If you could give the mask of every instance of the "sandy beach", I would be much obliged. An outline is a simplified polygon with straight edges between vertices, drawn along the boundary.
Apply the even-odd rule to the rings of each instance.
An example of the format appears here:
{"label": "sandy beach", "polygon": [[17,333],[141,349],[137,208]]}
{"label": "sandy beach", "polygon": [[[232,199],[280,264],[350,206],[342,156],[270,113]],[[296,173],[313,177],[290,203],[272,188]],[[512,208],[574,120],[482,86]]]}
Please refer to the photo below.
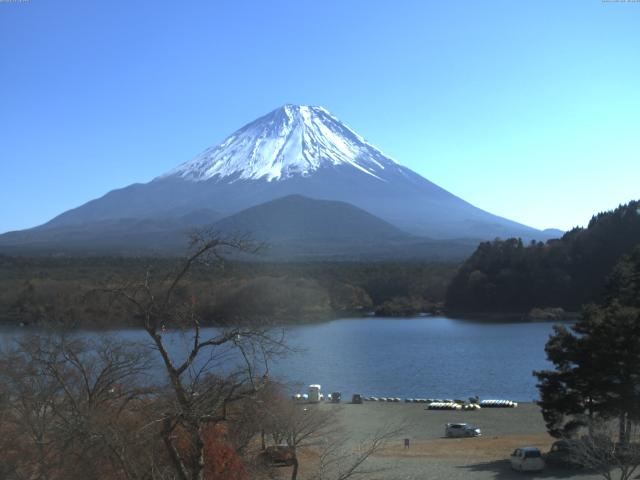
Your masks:
{"label": "sandy beach", "polygon": [[[531,403],[520,404],[517,408],[484,409],[476,411],[447,411],[425,410],[426,404],[364,402],[361,406],[348,403],[334,404],[323,403],[319,408],[332,410],[352,448],[356,448],[364,439],[372,437],[381,430],[400,427],[400,433],[369,460],[368,468],[382,471],[365,475],[367,479],[393,480],[434,479],[513,479],[527,478],[564,479],[596,479],[601,477],[591,473],[548,467],[541,473],[519,473],[511,470],[507,459],[515,448],[527,445],[536,446],[546,453],[554,440],[547,433],[538,407]],[[474,424],[482,429],[482,438],[444,438],[444,427],[447,422],[465,422]],[[410,438],[410,448],[404,448],[404,438]]]}

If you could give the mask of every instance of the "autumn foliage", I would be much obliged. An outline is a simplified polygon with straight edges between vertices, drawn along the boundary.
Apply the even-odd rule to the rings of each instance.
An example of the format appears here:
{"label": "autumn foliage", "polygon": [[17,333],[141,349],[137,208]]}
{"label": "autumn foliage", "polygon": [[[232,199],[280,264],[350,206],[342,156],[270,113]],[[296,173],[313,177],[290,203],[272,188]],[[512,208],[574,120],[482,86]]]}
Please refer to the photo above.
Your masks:
{"label": "autumn foliage", "polygon": [[[202,428],[202,437],[205,443],[204,448],[205,465],[204,474],[204,480],[248,480],[249,476],[242,460],[227,438],[228,429],[223,425],[219,424],[217,425],[208,425]],[[183,429],[180,429],[175,432],[177,437],[176,444],[183,458],[187,459],[187,463],[195,461],[193,457],[193,448],[187,432]]]}

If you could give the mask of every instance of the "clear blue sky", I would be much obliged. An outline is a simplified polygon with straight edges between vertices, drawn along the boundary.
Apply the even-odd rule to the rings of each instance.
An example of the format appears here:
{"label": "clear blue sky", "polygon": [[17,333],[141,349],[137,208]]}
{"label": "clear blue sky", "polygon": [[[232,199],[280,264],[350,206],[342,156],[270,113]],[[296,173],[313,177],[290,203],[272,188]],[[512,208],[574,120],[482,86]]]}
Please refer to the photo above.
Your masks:
{"label": "clear blue sky", "polygon": [[115,188],[135,182],[145,182],[194,156],[246,123],[285,103],[322,105],[392,157],[455,194],[488,211],[540,228],[584,225],[594,213],[640,197],[640,3],[593,0],[567,1],[397,1],[255,0],[166,2],[18,0],[0,3],[0,232],[33,226]]}

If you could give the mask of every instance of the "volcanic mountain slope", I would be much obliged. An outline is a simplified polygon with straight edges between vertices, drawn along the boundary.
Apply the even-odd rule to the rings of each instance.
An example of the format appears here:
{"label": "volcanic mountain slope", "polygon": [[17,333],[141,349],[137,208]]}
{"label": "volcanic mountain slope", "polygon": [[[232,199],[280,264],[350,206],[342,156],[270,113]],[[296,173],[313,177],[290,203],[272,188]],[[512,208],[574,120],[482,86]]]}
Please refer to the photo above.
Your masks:
{"label": "volcanic mountain slope", "polygon": [[[241,128],[218,145],[208,149],[193,159],[145,184],[135,184],[108,193],[77,208],[67,211],[45,224],[18,235],[14,233],[0,237],[0,245],[37,245],[55,231],[57,240],[64,241],[64,231],[70,231],[70,241],[77,237],[80,231],[101,228],[104,235],[108,225],[139,221],[162,221],[188,218],[195,212],[208,209],[223,217],[277,198],[298,194],[317,199],[343,201],[358,207],[406,232],[436,239],[487,239],[515,236],[545,240],[549,234],[483,211],[450,193],[386,156],[322,107],[285,105]],[[112,236],[118,237],[118,231],[111,231]]]}
{"label": "volcanic mountain slope", "polygon": [[0,253],[18,253],[22,254],[37,253],[53,254],[60,253],[73,253],[85,255],[120,254],[142,254],[157,253],[166,254],[170,252],[184,251],[188,244],[190,232],[208,227],[222,216],[217,212],[205,208],[182,215],[171,215],[160,217],[136,218],[110,218],[88,223],[80,223],[37,227],[33,229],[10,232],[0,236]]}
{"label": "volcanic mountain slope", "polygon": [[227,233],[252,236],[257,239],[270,242],[287,241],[352,241],[364,243],[377,242],[397,239],[402,240],[412,236],[363,210],[346,203],[337,201],[315,200],[299,195],[291,195],[252,207],[218,221],[213,226],[214,230]]}
{"label": "volcanic mountain slope", "polygon": [[344,202],[311,199],[300,195],[291,195],[252,207],[218,221],[211,228],[227,236],[246,237],[259,242],[265,242],[264,254],[271,259],[336,259],[340,260],[355,259],[408,259],[459,260],[468,257],[475,247],[475,243],[456,241],[435,241],[412,235],[405,232],[363,210]]}

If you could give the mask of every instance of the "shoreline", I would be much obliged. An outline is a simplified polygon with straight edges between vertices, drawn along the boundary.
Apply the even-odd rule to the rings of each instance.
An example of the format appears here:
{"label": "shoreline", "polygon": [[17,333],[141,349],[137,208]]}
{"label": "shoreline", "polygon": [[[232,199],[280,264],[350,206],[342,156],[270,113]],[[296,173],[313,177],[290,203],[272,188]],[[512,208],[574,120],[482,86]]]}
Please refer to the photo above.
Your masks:
{"label": "shoreline", "polygon": [[[287,319],[283,321],[247,322],[230,325],[219,322],[206,322],[201,324],[202,328],[225,328],[245,327],[268,328],[286,328],[327,323],[339,320],[360,320],[364,319],[397,320],[417,320],[433,318],[445,318],[453,320],[494,323],[523,323],[534,322],[555,323],[572,322],[580,319],[580,314],[576,312],[567,312],[562,319],[556,319],[533,317],[523,313],[488,313],[440,312],[436,313],[420,312],[412,315],[394,316],[377,315],[374,311],[362,312],[351,311],[347,312],[334,312],[330,314],[304,318],[297,320]],[[44,322],[30,323],[16,322],[11,319],[0,318],[0,329],[42,330],[61,331],[80,331],[107,332],[117,330],[141,330],[142,326],[126,322],[104,325],[80,324],[72,325],[56,324]],[[177,330],[181,327],[174,327],[167,330]]]}

